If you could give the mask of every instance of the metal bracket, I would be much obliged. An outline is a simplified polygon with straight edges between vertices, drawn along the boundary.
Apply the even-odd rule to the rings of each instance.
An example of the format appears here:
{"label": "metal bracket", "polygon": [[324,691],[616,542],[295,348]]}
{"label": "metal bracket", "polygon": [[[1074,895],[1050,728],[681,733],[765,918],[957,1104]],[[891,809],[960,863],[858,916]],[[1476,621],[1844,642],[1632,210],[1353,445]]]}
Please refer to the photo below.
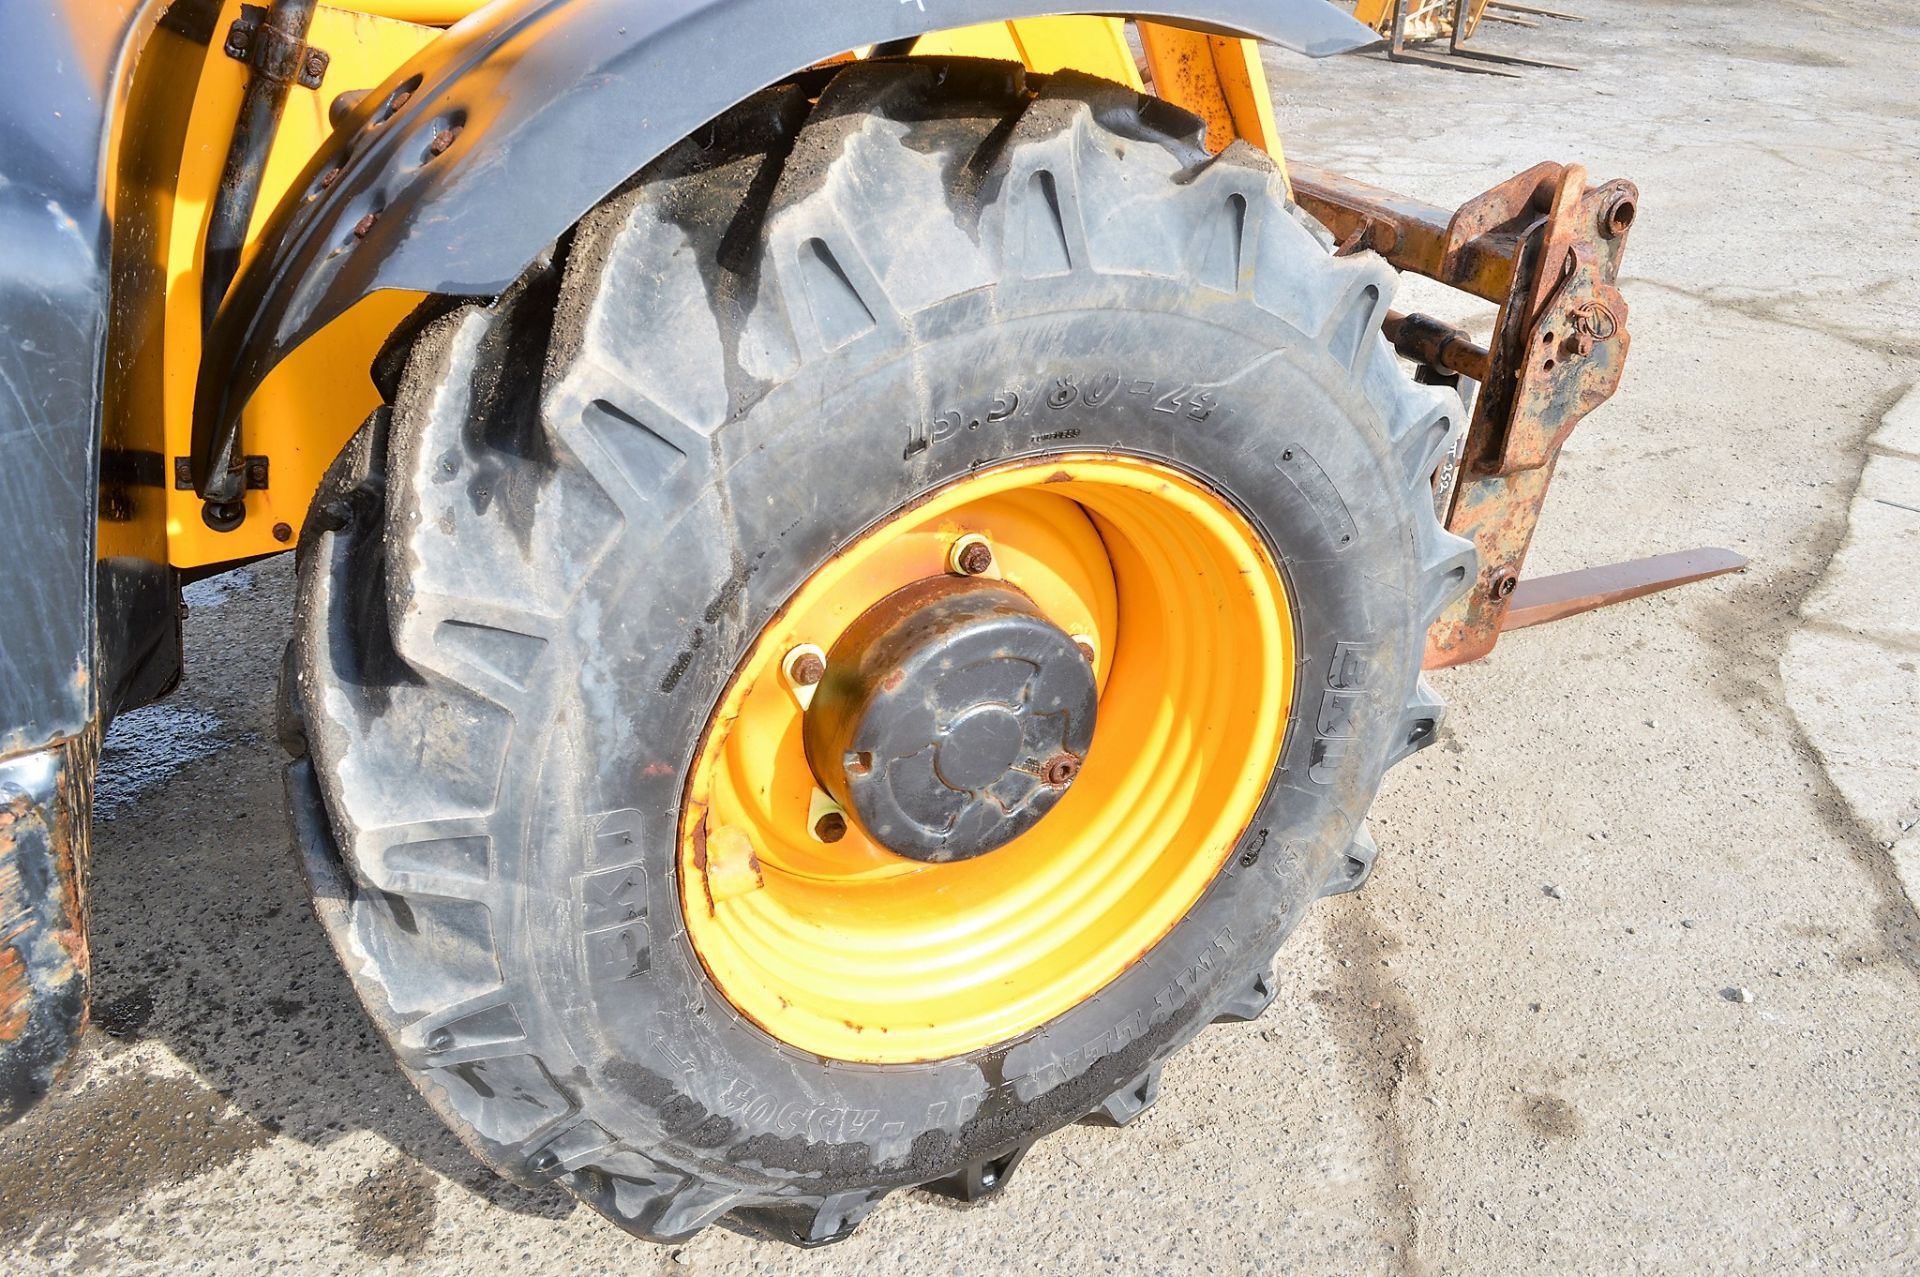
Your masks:
{"label": "metal bracket", "polygon": [[1366,242],[1395,266],[1498,304],[1491,348],[1481,348],[1463,332],[1424,316],[1390,314],[1383,330],[1403,356],[1446,377],[1479,383],[1445,520],[1450,530],[1475,542],[1481,574],[1468,594],[1449,608],[1429,632],[1427,666],[1436,668],[1474,660],[1491,650],[1501,630],[1560,449],[1575,425],[1617,389],[1629,345],[1626,303],[1614,284],[1639,197],[1632,183],[1616,180],[1589,187],[1583,167],[1548,163],[1534,166],[1450,212],[1296,162],[1290,168],[1297,202],[1325,224],[1338,241]]}
{"label": "metal bracket", "polygon": [[247,64],[265,78],[316,90],[321,87],[331,57],[326,51],[292,39],[265,24],[266,7],[242,4],[240,15],[230,26],[223,44],[223,51],[229,57]]}
{"label": "metal bracket", "polygon": [[[270,458],[265,455],[248,454],[243,459],[244,489],[263,491],[270,487]],[[191,456],[178,456],[173,459],[173,485],[176,490],[190,491],[194,489]]]}

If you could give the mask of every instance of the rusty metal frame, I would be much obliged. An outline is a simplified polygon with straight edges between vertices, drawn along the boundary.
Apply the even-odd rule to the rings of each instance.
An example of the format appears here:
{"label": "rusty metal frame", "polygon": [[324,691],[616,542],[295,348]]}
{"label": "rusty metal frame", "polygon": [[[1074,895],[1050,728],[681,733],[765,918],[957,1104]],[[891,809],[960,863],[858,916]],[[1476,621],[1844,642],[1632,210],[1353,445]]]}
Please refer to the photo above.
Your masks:
{"label": "rusty metal frame", "polygon": [[1422,275],[1498,305],[1492,341],[1483,349],[1463,332],[1423,315],[1391,315],[1384,331],[1400,352],[1443,380],[1479,382],[1447,511],[1448,529],[1475,542],[1480,575],[1469,592],[1444,613],[1428,633],[1428,668],[1471,662],[1491,651],[1502,629],[1560,449],[1578,422],[1615,392],[1629,351],[1628,308],[1615,284],[1639,196],[1633,183],[1617,179],[1590,186],[1582,166],[1540,163],[1450,211],[1297,162],[1291,172],[1296,201],[1331,230],[1344,254],[1371,248],[1401,270]]}

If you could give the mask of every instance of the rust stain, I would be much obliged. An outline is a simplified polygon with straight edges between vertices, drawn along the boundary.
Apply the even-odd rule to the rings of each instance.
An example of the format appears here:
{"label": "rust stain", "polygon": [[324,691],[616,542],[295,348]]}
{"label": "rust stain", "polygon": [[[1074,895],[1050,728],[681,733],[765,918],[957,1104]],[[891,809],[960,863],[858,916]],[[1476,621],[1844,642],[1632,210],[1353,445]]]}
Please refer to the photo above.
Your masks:
{"label": "rust stain", "polygon": [[0,808],[0,1041],[17,1041],[25,1031],[30,1017],[33,988],[22,943],[34,924],[33,908],[22,885],[18,857],[18,827],[21,821],[32,817],[32,808],[24,794]]}
{"label": "rust stain", "polygon": [[22,1035],[28,1022],[31,988],[26,972],[26,968],[18,953],[11,945],[12,937],[8,937],[7,947],[0,951],[0,1041],[15,1041]]}
{"label": "rust stain", "polygon": [[0,1114],[13,1118],[52,1087],[86,1024],[85,986],[89,962],[84,893],[87,821],[96,738],[90,731],[34,758],[10,760],[8,780],[9,798],[0,808],[0,1084]]}

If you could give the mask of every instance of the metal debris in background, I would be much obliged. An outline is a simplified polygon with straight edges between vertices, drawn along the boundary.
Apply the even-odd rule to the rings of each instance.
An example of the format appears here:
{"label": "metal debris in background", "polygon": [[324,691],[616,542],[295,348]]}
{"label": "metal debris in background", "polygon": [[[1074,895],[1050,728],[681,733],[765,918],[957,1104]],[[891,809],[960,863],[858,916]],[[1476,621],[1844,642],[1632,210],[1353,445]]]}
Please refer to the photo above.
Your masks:
{"label": "metal debris in background", "polygon": [[[1553,9],[1498,0],[1355,0],[1354,17],[1387,37],[1388,60],[1467,72],[1512,77],[1519,73],[1508,67],[1534,67],[1577,71],[1572,64],[1466,47],[1484,22],[1527,28],[1540,27],[1539,19],[1579,22],[1583,17]],[[1445,38],[1446,52],[1409,45],[1428,45]]]}

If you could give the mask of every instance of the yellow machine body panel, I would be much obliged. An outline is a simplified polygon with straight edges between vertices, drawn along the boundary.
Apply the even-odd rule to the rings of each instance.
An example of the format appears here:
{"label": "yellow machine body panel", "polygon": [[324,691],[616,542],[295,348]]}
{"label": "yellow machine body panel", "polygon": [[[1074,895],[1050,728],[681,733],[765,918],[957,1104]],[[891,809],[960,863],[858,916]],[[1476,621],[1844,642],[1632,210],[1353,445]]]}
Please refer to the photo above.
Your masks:
{"label": "yellow machine body panel", "polygon": [[[155,289],[146,316],[117,316],[113,355],[127,386],[140,388],[107,404],[107,437],[152,442],[165,462],[165,501],[159,519],[101,520],[100,554],[154,554],[156,531],[163,539],[165,560],[177,567],[194,568],[267,554],[290,546],[327,465],[380,399],[366,371],[382,340],[420,299],[411,293],[377,293],[300,348],[267,379],[245,410],[243,434],[250,452],[267,458],[266,486],[246,491],[247,520],[236,532],[216,533],[202,522],[198,495],[174,481],[173,463],[189,454],[202,331],[201,280],[204,236],[248,76],[248,66],[223,54],[219,38],[240,14],[239,0],[227,0],[213,42],[198,66],[179,69],[198,76],[185,129],[184,146],[171,164],[154,155],[142,166],[149,176],[171,175],[172,185],[130,190],[123,163],[115,210],[118,241],[154,256],[150,263],[117,262],[117,268],[156,271],[164,287]],[[345,9],[320,7],[313,16],[310,40],[331,56],[320,90],[291,89],[269,154],[249,233],[248,252],[274,208],[331,129],[327,105],[342,91],[376,85],[439,32],[435,29]]]}
{"label": "yellow machine body panel", "polygon": [[1267,151],[1284,172],[1285,167],[1278,129],[1272,111],[1271,96],[1256,41],[1206,34],[1164,24],[1141,22],[1137,25],[1155,94],[1199,116],[1208,123],[1207,145],[1217,152],[1238,138]]}
{"label": "yellow machine body panel", "polygon": [[1136,62],[1126,40],[1123,20],[1115,18],[1060,16],[991,23],[933,33],[921,38],[914,46],[914,55],[973,57],[1020,61],[1033,71],[1044,72],[1075,70],[1125,84],[1139,92],[1145,89]]}

